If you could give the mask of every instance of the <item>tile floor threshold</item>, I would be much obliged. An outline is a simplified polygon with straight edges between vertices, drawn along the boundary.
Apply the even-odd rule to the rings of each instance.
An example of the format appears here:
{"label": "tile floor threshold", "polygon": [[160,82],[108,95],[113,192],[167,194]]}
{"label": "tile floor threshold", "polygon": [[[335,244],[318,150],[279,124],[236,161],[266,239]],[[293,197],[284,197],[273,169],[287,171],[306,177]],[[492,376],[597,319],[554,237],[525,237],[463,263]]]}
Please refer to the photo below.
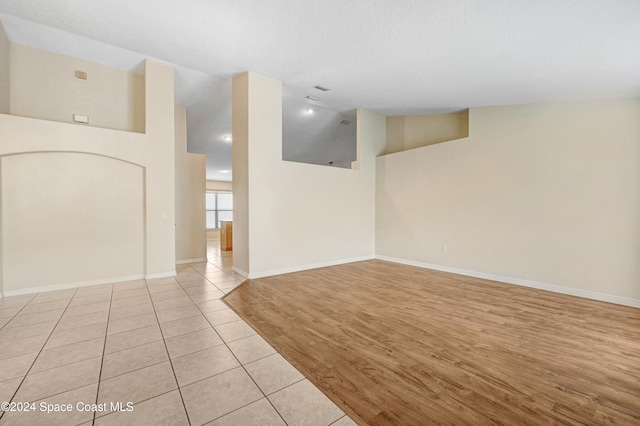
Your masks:
{"label": "tile floor threshold", "polygon": [[4,298],[0,300],[0,402],[7,402],[0,412],[0,426],[45,424],[54,425],[292,425],[342,426],[356,424],[280,355],[249,326],[219,299],[241,282],[241,278],[231,270],[231,253],[220,252],[217,242],[209,243],[208,262],[177,265],[177,277],[151,280],[140,280]]}

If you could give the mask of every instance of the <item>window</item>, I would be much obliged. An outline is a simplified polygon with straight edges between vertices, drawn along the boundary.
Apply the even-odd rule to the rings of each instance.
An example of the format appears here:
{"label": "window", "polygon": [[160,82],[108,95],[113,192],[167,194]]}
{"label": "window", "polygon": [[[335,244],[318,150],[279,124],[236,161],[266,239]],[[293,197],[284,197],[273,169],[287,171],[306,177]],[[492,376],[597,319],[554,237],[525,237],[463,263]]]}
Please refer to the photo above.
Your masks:
{"label": "window", "polygon": [[219,229],[221,220],[232,220],[233,216],[233,198],[232,193],[220,191],[212,192],[208,191],[206,194],[206,225],[208,230]]}

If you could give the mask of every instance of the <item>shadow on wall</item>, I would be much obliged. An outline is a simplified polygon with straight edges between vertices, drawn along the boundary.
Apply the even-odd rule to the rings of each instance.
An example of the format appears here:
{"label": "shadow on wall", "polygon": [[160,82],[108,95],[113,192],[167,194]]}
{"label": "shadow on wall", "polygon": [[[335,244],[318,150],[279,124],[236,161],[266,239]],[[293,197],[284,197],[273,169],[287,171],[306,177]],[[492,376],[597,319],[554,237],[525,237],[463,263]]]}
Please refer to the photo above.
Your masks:
{"label": "shadow on wall", "polygon": [[410,116],[391,116],[386,118],[387,130],[387,146],[384,154],[389,154],[449,141],[464,138],[469,136],[469,112],[467,110],[462,112],[443,114],[416,115]]}

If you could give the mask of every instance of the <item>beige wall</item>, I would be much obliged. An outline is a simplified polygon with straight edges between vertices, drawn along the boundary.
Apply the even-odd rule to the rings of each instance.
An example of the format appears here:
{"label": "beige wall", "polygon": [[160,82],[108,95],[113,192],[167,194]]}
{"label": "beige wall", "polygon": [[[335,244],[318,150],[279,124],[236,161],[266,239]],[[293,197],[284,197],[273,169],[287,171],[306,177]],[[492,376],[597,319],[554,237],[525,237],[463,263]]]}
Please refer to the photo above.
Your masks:
{"label": "beige wall", "polygon": [[377,164],[376,253],[381,256],[529,281],[567,288],[575,294],[591,296],[601,294],[614,296],[611,301],[640,303],[640,151],[640,99],[617,101],[481,108],[470,110],[470,134],[469,138],[379,157]]}
{"label": "beige wall", "polygon": [[10,112],[10,44],[1,22],[0,25],[0,113],[7,114]]}
{"label": "beige wall", "polygon": [[224,181],[219,181],[207,180],[206,183],[206,190],[213,190],[232,191],[233,184],[232,182]]}
{"label": "beige wall", "polygon": [[249,72],[235,78],[233,84],[233,120],[234,150],[233,154],[234,228],[234,265],[252,277],[261,276],[320,265],[337,263],[374,256],[375,194],[375,157],[385,148],[385,117],[366,111],[358,111],[358,136],[360,145],[360,170],[341,169],[286,161],[282,161],[282,83]]}
{"label": "beige wall", "polygon": [[[138,132],[144,132],[145,125],[144,120],[144,77],[136,74],[18,44],[11,44],[11,114],[26,117],[72,123],[74,114],[89,116],[89,126]],[[82,80],[75,77],[75,70],[85,71],[88,79]]]}
{"label": "beige wall", "polygon": [[143,157],[143,161],[146,166],[146,254],[146,274],[151,277],[172,274],[175,270],[175,132],[173,67],[146,59],[145,64],[145,92],[146,130]]}
{"label": "beige wall", "polygon": [[[169,66],[151,61],[145,61],[145,109],[148,115],[145,133],[126,132],[16,116],[0,114],[0,148],[3,209],[2,214],[2,284],[5,295],[33,291],[35,285],[19,278],[15,271],[22,268],[28,276],[44,278],[46,282],[38,281],[38,285],[49,288],[93,282],[110,282],[130,278],[131,266],[124,258],[129,256],[137,262],[134,275],[150,277],[175,275],[175,150],[173,69]],[[75,261],[72,265],[63,250],[54,250],[50,245],[60,237],[54,220],[55,216],[32,211],[34,206],[33,191],[43,182],[48,182],[58,195],[41,206],[53,212],[68,212],[69,217],[80,217],[85,211],[88,217],[103,208],[102,201],[77,195],[86,180],[96,183],[98,193],[105,182],[111,182],[114,188],[130,188],[134,192],[118,191],[126,198],[137,192],[136,200],[114,200],[122,209],[100,232],[122,243],[112,257],[104,249],[106,243],[99,239],[90,244],[68,236],[74,246],[64,248],[75,254],[83,250],[94,260],[104,252],[103,269],[95,270],[92,263]],[[8,230],[15,222],[7,223],[7,204],[25,206],[18,211],[11,210],[11,220],[21,219],[21,232],[28,232],[25,223],[46,219],[48,225],[38,229],[49,230],[36,237],[51,242],[49,246],[37,245],[30,237],[25,241]],[[50,256],[55,268],[32,261],[26,264],[26,257],[14,251],[27,244],[33,260]],[[144,205],[144,214],[136,232],[131,230],[133,217],[139,214],[139,205]],[[137,191],[141,181],[132,178],[132,170],[141,170],[144,191]],[[74,224],[65,222],[66,229],[71,235],[84,232],[82,221],[73,230],[66,226]],[[50,64],[51,69],[64,62],[76,63],[73,58],[62,57]],[[142,261],[139,256],[139,234],[144,237]],[[9,265],[9,258],[24,262]],[[74,166],[63,167],[70,157]],[[125,224],[119,222],[120,217],[127,218]],[[98,174],[89,176],[88,169]]]}
{"label": "beige wall", "polygon": [[106,279],[113,277],[139,276],[143,274],[144,239],[143,170],[140,166],[102,156],[80,153],[54,152],[4,156],[2,162],[3,245],[5,250],[3,273],[8,291],[57,284]]}
{"label": "beige wall", "polygon": [[233,224],[233,261],[234,269],[244,274],[251,273],[249,243],[250,223],[249,212],[249,173],[250,169],[249,156],[249,127],[250,77],[254,74],[244,73],[234,78],[232,82],[232,132],[234,139],[232,146],[232,182],[234,217]]}
{"label": "beige wall", "polygon": [[[10,111],[10,44],[3,27],[0,22],[0,114],[8,114]],[[4,264],[3,259],[3,248],[2,244],[3,236],[2,213],[2,203],[0,197],[0,268]],[[0,298],[2,296],[3,282],[3,273],[0,269]],[[0,158],[0,189],[2,186],[2,162]]]}
{"label": "beige wall", "polygon": [[387,142],[385,150],[385,154],[393,153],[453,140],[469,136],[469,114],[466,110],[465,112],[446,114],[421,115],[411,116],[391,116],[386,118],[386,134]]}
{"label": "beige wall", "polygon": [[205,208],[206,156],[201,154],[192,154],[187,152],[187,145],[186,108],[181,105],[175,105],[176,128],[175,126],[176,141],[175,145],[176,185],[176,262],[181,263],[206,259],[206,219]]}

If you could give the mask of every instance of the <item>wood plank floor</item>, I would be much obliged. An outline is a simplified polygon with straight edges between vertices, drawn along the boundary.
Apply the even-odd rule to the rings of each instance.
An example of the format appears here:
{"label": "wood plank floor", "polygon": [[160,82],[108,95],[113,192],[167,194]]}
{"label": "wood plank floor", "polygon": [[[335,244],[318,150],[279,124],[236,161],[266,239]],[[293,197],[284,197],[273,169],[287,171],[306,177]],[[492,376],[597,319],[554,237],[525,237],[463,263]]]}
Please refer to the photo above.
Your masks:
{"label": "wood plank floor", "polygon": [[251,325],[286,358],[359,424],[379,425],[474,424],[538,425],[543,424],[603,424],[640,425],[640,309],[601,302],[533,289],[376,260],[373,260],[247,281],[226,297],[225,302]]}

